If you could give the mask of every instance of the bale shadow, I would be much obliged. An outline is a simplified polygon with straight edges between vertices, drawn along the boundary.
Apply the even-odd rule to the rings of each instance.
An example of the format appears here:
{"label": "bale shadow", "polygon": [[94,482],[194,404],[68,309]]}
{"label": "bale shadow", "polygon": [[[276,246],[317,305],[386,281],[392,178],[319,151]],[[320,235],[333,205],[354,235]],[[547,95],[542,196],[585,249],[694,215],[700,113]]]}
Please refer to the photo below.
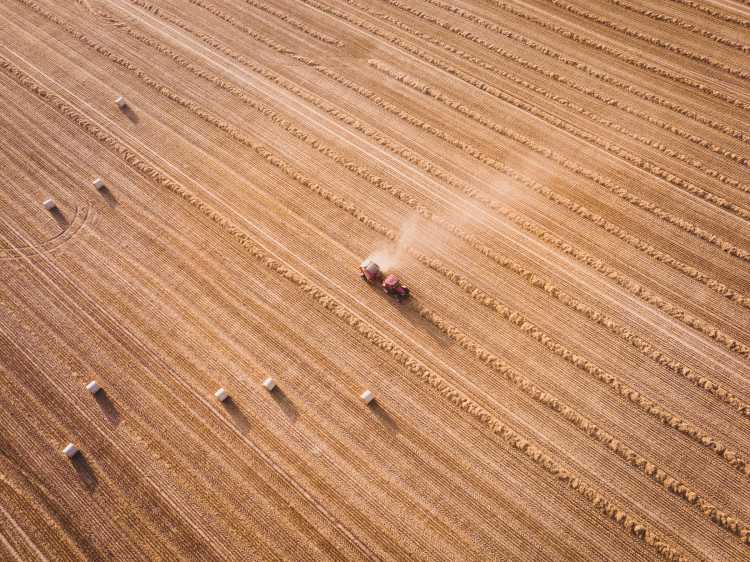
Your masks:
{"label": "bale shadow", "polygon": [[72,463],[81,482],[90,494],[95,491],[98,485],[98,480],[91,466],[84,455],[79,451],[71,460]]}
{"label": "bale shadow", "polygon": [[100,194],[109,207],[113,208],[117,206],[118,202],[113,194],[106,185],[98,190]]}
{"label": "bale shadow", "polygon": [[380,422],[389,433],[394,434],[398,433],[398,425],[395,420],[380,404],[377,399],[374,399],[368,406],[372,412],[378,419]]}
{"label": "bale shadow", "polygon": [[283,391],[279,387],[275,387],[271,394],[272,397],[279,406],[291,423],[295,423],[298,416],[298,409]]}
{"label": "bale shadow", "polygon": [[121,110],[124,115],[134,124],[138,124],[139,120],[140,120],[138,116],[134,111],[129,105],[125,105]]}
{"label": "bale shadow", "polygon": [[59,207],[55,207],[49,211],[52,217],[63,230],[69,226],[69,222]]}
{"label": "bale shadow", "polygon": [[234,423],[238,430],[243,434],[247,433],[250,428],[250,423],[248,419],[242,411],[232,397],[228,397],[222,404]]}
{"label": "bale shadow", "polygon": [[113,426],[117,427],[121,421],[119,413],[113,401],[109,397],[105,389],[100,389],[94,396],[96,401],[106,418]]}

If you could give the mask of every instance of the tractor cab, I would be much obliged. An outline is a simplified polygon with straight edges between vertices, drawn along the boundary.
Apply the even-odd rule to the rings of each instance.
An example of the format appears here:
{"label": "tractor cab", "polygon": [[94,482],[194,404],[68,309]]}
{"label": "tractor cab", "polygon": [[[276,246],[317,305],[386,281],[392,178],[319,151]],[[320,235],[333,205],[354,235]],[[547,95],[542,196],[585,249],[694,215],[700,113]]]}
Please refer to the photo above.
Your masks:
{"label": "tractor cab", "polygon": [[383,281],[382,285],[383,289],[386,293],[395,297],[400,303],[409,296],[410,292],[408,287],[402,285],[398,277],[390,273]]}

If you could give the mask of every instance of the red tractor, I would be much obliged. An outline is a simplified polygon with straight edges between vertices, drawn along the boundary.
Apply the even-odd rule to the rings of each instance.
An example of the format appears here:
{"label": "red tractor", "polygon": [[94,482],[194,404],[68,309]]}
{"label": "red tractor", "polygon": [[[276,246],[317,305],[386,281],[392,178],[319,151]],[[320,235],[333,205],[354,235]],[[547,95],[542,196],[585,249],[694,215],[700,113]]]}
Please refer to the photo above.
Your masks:
{"label": "red tractor", "polygon": [[[409,288],[401,284],[399,279],[396,275],[390,274],[382,280],[381,286],[384,292],[396,298],[400,304],[409,297],[410,293]],[[383,275],[378,265],[371,260],[365,260],[360,266],[360,272],[362,279],[371,284],[376,284],[382,279]]]}

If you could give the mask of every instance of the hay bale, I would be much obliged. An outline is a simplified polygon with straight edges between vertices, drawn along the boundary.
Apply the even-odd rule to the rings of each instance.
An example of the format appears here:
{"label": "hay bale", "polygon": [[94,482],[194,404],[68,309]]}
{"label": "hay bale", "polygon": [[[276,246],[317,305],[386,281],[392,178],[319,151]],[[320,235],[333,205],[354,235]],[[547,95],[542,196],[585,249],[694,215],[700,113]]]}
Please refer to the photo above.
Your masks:
{"label": "hay bale", "polygon": [[69,458],[71,458],[75,456],[78,452],[78,448],[72,443],[68,443],[63,450],[63,453]]}
{"label": "hay bale", "polygon": [[220,402],[224,402],[229,396],[227,392],[224,388],[219,388],[214,394],[215,398],[219,400]]}
{"label": "hay bale", "polygon": [[375,399],[374,394],[369,390],[367,390],[362,393],[360,397],[363,402],[368,405]]}
{"label": "hay bale", "polygon": [[273,378],[269,377],[262,382],[262,384],[269,392],[274,390],[273,389],[276,387],[276,383]]}

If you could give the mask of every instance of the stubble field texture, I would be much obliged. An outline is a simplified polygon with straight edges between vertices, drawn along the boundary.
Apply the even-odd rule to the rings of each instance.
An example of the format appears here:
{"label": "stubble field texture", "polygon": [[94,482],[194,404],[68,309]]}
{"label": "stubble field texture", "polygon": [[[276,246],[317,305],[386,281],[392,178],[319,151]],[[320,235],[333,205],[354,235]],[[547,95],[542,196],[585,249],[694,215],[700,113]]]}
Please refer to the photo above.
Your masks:
{"label": "stubble field texture", "polygon": [[[0,560],[747,560],[750,555],[750,14],[749,0],[3,0],[0,9]],[[412,299],[400,304],[359,277],[358,266],[368,256],[409,285]],[[71,459],[61,452],[69,441],[81,450]],[[260,385],[269,376],[279,385],[272,393]],[[93,396],[84,387],[93,379],[103,388]],[[222,386],[231,398],[221,403],[213,395]],[[367,389],[377,397],[368,406],[359,397]]]}

